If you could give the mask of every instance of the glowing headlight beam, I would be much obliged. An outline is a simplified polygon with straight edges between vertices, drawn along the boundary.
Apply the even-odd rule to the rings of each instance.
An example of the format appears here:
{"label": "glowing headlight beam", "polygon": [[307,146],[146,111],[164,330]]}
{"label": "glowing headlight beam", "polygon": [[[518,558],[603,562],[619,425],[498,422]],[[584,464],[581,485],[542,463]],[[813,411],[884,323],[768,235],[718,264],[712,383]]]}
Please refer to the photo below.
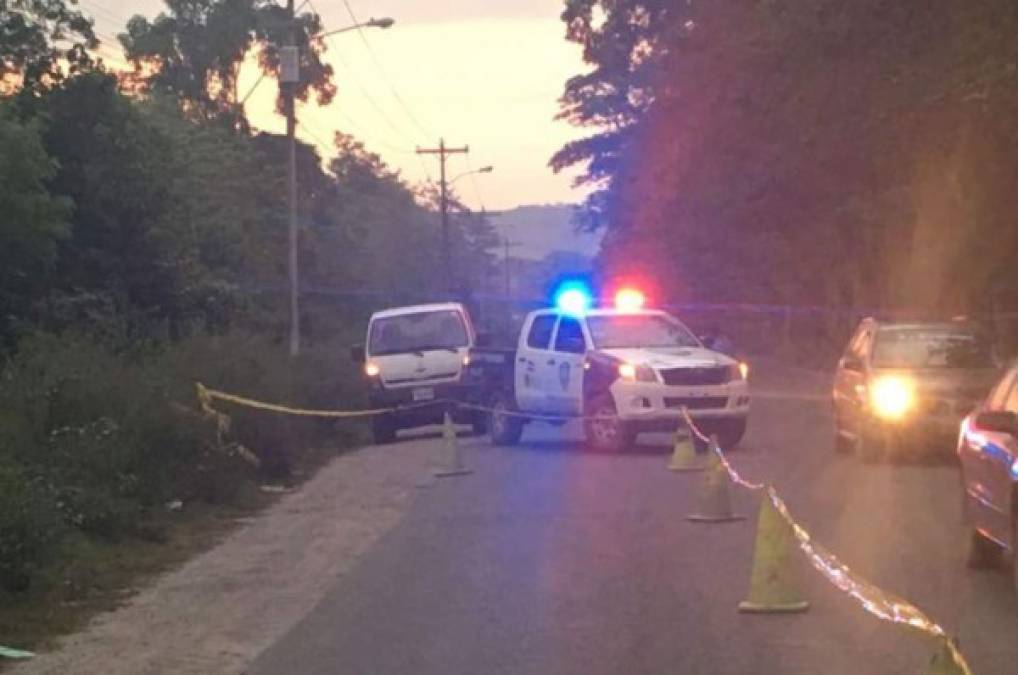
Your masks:
{"label": "glowing headlight beam", "polygon": [[910,379],[900,376],[888,375],[877,378],[870,386],[869,391],[870,405],[877,416],[890,420],[900,420],[913,408],[915,401],[915,389],[914,384]]}

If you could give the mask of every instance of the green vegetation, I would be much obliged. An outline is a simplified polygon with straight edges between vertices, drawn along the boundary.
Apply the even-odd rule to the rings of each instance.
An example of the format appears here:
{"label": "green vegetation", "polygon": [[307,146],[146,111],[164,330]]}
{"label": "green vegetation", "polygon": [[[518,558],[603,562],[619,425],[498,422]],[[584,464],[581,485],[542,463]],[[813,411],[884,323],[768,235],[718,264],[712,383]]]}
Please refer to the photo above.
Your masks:
{"label": "green vegetation", "polygon": [[[602,261],[609,274],[641,271],[661,283],[663,295],[681,303],[759,303],[792,307],[852,308],[851,314],[883,308],[946,314],[1018,309],[1018,229],[1014,224],[1018,170],[1018,41],[1018,8],[1012,1],[904,3],[891,0],[785,0],[769,2],[676,3],[665,0],[569,0],[564,15],[569,37],[581,45],[593,70],[568,82],[561,112],[567,120],[596,129],[590,137],[563,148],[552,161],[555,168],[588,161],[587,179],[599,187],[583,210],[589,224],[608,227],[608,242]],[[827,333],[820,318],[844,319],[829,312],[816,314],[794,331],[804,347]]]}
{"label": "green vegetation", "polygon": [[[153,21],[134,17],[121,38],[139,69],[125,77],[111,74],[82,51],[94,41],[90,22],[59,1],[0,3],[0,76],[8,89],[0,101],[0,634],[28,648],[54,630],[65,630],[83,611],[115,600],[117,588],[208,541],[221,517],[265,502],[256,485],[266,481],[292,482],[322,457],[359,439],[357,424],[283,417],[234,408],[226,435],[197,405],[194,382],[259,398],[315,408],[362,408],[358,367],[347,359],[347,345],[362,339],[367,312],[385,303],[441,299],[441,270],[431,263],[439,232],[432,187],[412,188],[354,138],[338,134],[327,162],[310,145],[298,144],[299,210],[303,345],[300,357],[287,357],[286,139],[249,130],[232,85],[241,59],[256,51],[268,76],[275,76],[281,17],[268,3],[219,0],[168,3],[168,12]],[[464,289],[490,273],[492,234],[482,219],[455,217],[453,236],[459,254],[473,258],[461,271]],[[321,46],[308,44],[299,95],[326,101],[335,93],[329,69],[318,60]],[[317,16],[306,14],[299,20],[304,40],[320,28]]]}

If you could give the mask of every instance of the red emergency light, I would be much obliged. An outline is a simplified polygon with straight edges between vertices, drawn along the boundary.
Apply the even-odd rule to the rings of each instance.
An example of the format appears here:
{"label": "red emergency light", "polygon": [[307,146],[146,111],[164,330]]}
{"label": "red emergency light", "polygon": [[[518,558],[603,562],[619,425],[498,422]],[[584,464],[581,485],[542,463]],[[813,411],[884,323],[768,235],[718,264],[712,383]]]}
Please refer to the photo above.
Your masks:
{"label": "red emergency light", "polygon": [[638,311],[644,307],[646,300],[644,293],[638,289],[626,287],[617,291],[615,295],[615,308],[621,311]]}

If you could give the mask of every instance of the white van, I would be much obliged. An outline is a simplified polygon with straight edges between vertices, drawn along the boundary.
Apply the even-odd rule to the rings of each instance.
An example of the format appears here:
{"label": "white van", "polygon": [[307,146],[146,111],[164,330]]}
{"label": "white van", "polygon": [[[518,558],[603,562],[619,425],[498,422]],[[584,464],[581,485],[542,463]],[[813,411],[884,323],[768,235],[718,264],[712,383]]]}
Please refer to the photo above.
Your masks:
{"label": "white van", "polygon": [[[392,443],[398,430],[442,422],[444,411],[449,410],[457,422],[472,424],[476,433],[485,433],[485,423],[482,416],[440,404],[444,401],[468,400],[462,381],[463,369],[469,362],[469,353],[476,343],[476,332],[466,308],[459,303],[442,303],[394,308],[376,312],[370,319],[365,346],[353,347],[352,354],[355,360],[362,361],[370,389],[370,399],[372,408],[408,408],[401,411],[374,417],[372,426],[376,443]],[[426,405],[430,401],[436,401],[434,406]]]}

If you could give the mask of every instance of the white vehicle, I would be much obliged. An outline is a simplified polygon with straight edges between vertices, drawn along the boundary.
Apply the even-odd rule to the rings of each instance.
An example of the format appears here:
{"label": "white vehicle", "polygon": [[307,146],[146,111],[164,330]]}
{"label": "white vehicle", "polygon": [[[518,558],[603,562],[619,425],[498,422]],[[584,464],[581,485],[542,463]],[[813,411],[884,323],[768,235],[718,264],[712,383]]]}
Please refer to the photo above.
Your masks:
{"label": "white vehicle", "polygon": [[482,400],[493,409],[488,422],[494,443],[505,445],[518,443],[527,419],[510,413],[519,412],[541,416],[584,417],[587,442],[600,449],[623,449],[633,444],[638,433],[646,431],[673,431],[679,426],[684,407],[699,427],[709,433],[717,433],[721,446],[732,447],[744,436],[750,407],[747,366],[723,354],[709,350],[679,320],[665,312],[640,307],[584,310],[569,307],[535,311],[527,316],[515,350],[475,349],[472,354],[469,380],[481,386]]}
{"label": "white vehicle", "polygon": [[[439,423],[449,406],[440,403],[464,399],[463,371],[471,349],[476,344],[476,333],[466,308],[458,303],[444,303],[393,308],[377,312],[370,319],[365,346],[355,346],[351,351],[354,360],[364,362],[364,372],[371,388],[370,399],[372,408],[407,408],[372,418],[375,443],[391,443],[400,429]],[[484,433],[486,421],[480,416],[451,408],[457,422],[472,424],[478,433]],[[430,401],[437,401],[434,406],[425,405]]]}

